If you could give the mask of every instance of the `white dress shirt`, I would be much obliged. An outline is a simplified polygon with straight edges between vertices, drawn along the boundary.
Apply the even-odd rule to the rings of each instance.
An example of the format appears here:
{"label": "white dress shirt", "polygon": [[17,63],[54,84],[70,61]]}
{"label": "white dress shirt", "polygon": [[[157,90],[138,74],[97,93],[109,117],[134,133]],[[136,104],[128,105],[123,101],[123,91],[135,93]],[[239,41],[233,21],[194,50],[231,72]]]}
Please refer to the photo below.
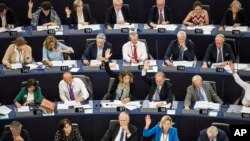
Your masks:
{"label": "white dress shirt", "polygon": [[162,133],[161,136],[160,141],[169,141],[169,133],[166,134]]}
{"label": "white dress shirt", "polygon": [[124,22],[124,18],[121,10],[117,11],[115,11],[116,13],[116,19],[117,23],[120,22]]}
{"label": "white dress shirt", "polygon": [[27,97],[26,101],[34,101],[34,93],[29,93],[29,91]]}
{"label": "white dress shirt", "polygon": [[83,24],[85,22],[83,13],[79,14],[77,14],[78,20],[78,24]]}
{"label": "white dress shirt", "polygon": [[249,105],[250,103],[250,84],[249,84],[246,82],[245,82],[241,79],[237,73],[234,73],[233,76],[237,84],[239,85],[244,89],[245,93],[244,97],[242,101],[242,104],[245,105]]}
{"label": "white dress shirt", "polygon": [[[86,100],[89,96],[89,92],[87,90],[85,85],[81,79],[79,78],[73,78],[72,87],[74,94],[75,99],[79,98],[77,97],[82,97]],[[61,80],[59,84],[59,89],[60,97],[62,101],[68,101],[72,100],[70,98],[69,89],[69,85],[63,80]]]}
{"label": "white dress shirt", "polygon": [[[122,48],[123,57],[123,61],[124,60],[128,62],[130,62],[133,57],[134,49],[133,45],[130,40],[129,42],[125,43]],[[142,59],[142,61],[146,60],[148,57],[147,50],[145,45],[146,44],[140,41],[137,41],[137,45],[136,43],[137,49],[137,55],[138,59]]]}

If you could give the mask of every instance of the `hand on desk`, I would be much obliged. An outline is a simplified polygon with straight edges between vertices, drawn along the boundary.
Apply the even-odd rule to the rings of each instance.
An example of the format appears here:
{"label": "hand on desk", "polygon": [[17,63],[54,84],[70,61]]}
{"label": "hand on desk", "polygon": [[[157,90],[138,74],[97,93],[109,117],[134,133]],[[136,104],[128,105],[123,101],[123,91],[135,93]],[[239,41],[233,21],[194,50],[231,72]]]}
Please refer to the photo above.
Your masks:
{"label": "hand on desk", "polygon": [[28,101],[23,104],[24,106],[33,105],[34,103],[34,101]]}
{"label": "hand on desk", "polygon": [[161,107],[165,105],[164,101],[162,101],[156,105],[156,109],[157,108]]}
{"label": "hand on desk", "polygon": [[15,102],[15,106],[18,108],[20,108],[22,106],[19,102]]}
{"label": "hand on desk", "polygon": [[123,104],[125,104],[129,102],[130,100],[130,98],[128,96],[126,99],[125,97],[122,101]]}
{"label": "hand on desk", "polygon": [[91,63],[87,60],[83,60],[83,64],[85,65],[89,65]]}
{"label": "hand on desk", "polygon": [[171,60],[166,60],[166,65],[170,67],[173,67],[173,61]]}
{"label": "hand on desk", "polygon": [[80,102],[84,101],[84,98],[82,97],[78,97],[77,99],[76,97],[76,102]]}

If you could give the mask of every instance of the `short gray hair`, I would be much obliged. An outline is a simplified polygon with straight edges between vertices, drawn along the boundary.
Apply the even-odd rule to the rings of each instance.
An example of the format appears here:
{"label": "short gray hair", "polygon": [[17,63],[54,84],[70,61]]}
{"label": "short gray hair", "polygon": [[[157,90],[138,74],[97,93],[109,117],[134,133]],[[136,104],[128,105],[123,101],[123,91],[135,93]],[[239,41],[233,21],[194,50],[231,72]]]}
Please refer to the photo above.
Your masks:
{"label": "short gray hair", "polygon": [[102,40],[106,41],[106,37],[104,33],[99,33],[98,35],[97,33],[96,40]]}
{"label": "short gray hair", "polygon": [[210,126],[207,130],[207,135],[209,136],[210,135],[217,136],[218,132],[218,128],[215,126]]}
{"label": "short gray hair", "polygon": [[121,1],[119,2],[123,3],[123,0],[113,0],[113,4],[115,1]]}
{"label": "short gray hair", "polygon": [[195,75],[194,77],[193,75],[192,82],[193,82],[197,80],[201,80],[202,82],[202,77],[199,75]]}
{"label": "short gray hair", "polygon": [[22,124],[21,123],[17,121],[12,121],[14,122],[11,122],[10,126],[10,130],[16,129],[21,130],[22,126]]}
{"label": "short gray hair", "polygon": [[158,1],[163,1],[165,4],[165,0],[156,0],[156,4]]}
{"label": "short gray hair", "polygon": [[186,32],[184,31],[180,31],[177,33],[177,37],[185,37],[186,39]]}
{"label": "short gray hair", "polygon": [[222,34],[217,34],[215,38],[215,39],[219,37],[223,38],[224,40],[225,38],[226,37]]}

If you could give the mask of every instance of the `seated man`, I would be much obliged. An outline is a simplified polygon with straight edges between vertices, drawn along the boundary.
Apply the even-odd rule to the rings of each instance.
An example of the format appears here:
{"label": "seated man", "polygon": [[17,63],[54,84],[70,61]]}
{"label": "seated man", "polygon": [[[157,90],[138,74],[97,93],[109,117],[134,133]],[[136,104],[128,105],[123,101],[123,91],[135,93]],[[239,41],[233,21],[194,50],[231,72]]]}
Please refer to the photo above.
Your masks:
{"label": "seated man", "polygon": [[200,133],[198,140],[199,141],[229,141],[228,137],[224,131],[214,126],[210,126],[209,128],[205,129],[203,129]]}
{"label": "seated man", "polygon": [[149,78],[151,77],[146,76],[146,73],[149,68],[149,61],[146,61],[144,65],[144,67],[142,71],[142,78],[150,87],[148,94],[148,98],[151,102],[151,100],[156,101],[162,101],[161,103],[156,106],[159,107],[160,107],[167,103],[172,102],[173,98],[173,94],[174,95],[172,91],[172,84],[171,84],[165,80],[165,75],[164,73],[160,71],[156,73],[154,78]]}
{"label": "seated man", "polygon": [[22,130],[22,125],[21,123],[17,121],[13,121],[10,125],[10,131],[5,131],[2,135],[0,141],[30,141],[30,135],[28,131],[23,129]]}
{"label": "seated man", "polygon": [[203,82],[202,77],[198,75],[194,75],[192,79],[192,85],[190,85],[187,89],[187,91],[184,103],[185,109],[190,109],[191,101],[193,102],[198,101],[206,101],[211,102],[218,103],[222,104],[223,102],[216,93],[212,87],[211,84]]}
{"label": "seated man", "polygon": [[32,61],[32,50],[30,46],[28,45],[27,44],[26,40],[22,37],[18,37],[14,40],[16,41],[8,47],[2,60],[2,63],[6,68],[11,69],[11,64],[18,63],[31,63]]}
{"label": "seated man", "polygon": [[129,41],[123,45],[122,49],[123,59],[124,60],[131,63],[136,63],[144,61],[144,60],[148,59],[147,49],[146,48],[145,43],[144,43],[140,41],[139,42],[139,38],[137,33],[138,32],[132,31],[129,33],[129,37],[130,41]]}
{"label": "seated man", "polygon": [[172,12],[171,8],[165,5],[165,0],[156,0],[156,6],[153,6],[150,11],[150,14],[148,18],[148,25],[153,28],[155,28],[157,24],[168,24],[172,22]]}
{"label": "seated man", "polygon": [[130,119],[129,114],[126,112],[121,112],[119,115],[119,122],[112,124],[106,132],[104,136],[101,140],[102,141],[137,141],[137,127],[129,123]]}
{"label": "seated man", "polygon": [[105,55],[105,51],[108,49],[112,49],[112,44],[108,42],[106,42],[106,38],[105,34],[101,33],[99,33],[96,37],[96,41],[88,44],[86,47],[86,50],[83,52],[82,59],[84,65],[88,65],[90,64],[90,60],[99,60],[101,61]]}
{"label": "seated man", "polygon": [[113,0],[113,6],[109,8],[108,8],[105,19],[105,24],[108,29],[112,29],[111,25],[114,24],[120,24],[131,23],[132,21],[131,15],[128,7],[124,6],[123,5],[123,0]]}
{"label": "seated man", "polygon": [[87,100],[89,97],[89,93],[86,88],[85,84],[83,82],[80,78],[73,78],[72,74],[69,72],[64,72],[63,76],[63,80],[60,81],[59,86],[60,99],[63,101],[70,101],[74,100],[78,102],[81,102]]}
{"label": "seated man", "polygon": [[222,66],[226,66],[224,65],[228,64],[228,61],[232,61],[233,63],[235,61],[235,57],[232,49],[230,45],[225,43],[225,38],[223,34],[217,34],[215,38],[215,43],[210,44],[207,49],[206,52],[205,56],[203,60],[203,63],[202,68],[208,68],[208,62],[215,63],[222,63]]}
{"label": "seated man", "polygon": [[51,3],[49,1],[45,1],[41,4],[41,8],[37,10],[37,11],[32,14],[33,2],[30,0],[28,4],[29,7],[28,12],[28,18],[31,19],[31,25],[33,26],[37,26],[41,25],[46,26],[51,26],[60,25],[61,23],[60,19],[57,13],[53,8]]}
{"label": "seated man", "polygon": [[194,44],[191,40],[187,40],[186,33],[185,31],[179,31],[177,34],[177,40],[175,40],[171,41],[168,47],[165,55],[164,58],[165,63],[169,66],[173,66],[173,64],[172,60],[183,61],[181,60],[193,61],[194,59]]}
{"label": "seated man", "polygon": [[0,3],[0,18],[1,16],[0,21],[1,21],[0,23],[0,27],[5,27],[10,28],[18,26],[18,20],[13,10],[6,6],[6,4],[2,3]]}

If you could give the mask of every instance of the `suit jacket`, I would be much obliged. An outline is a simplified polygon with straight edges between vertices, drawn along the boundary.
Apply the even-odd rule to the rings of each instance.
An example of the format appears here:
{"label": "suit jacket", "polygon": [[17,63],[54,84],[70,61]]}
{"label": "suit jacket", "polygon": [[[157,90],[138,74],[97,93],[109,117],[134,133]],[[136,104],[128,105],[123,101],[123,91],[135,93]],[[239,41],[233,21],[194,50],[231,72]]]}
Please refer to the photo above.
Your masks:
{"label": "suit jacket", "polygon": [[[88,44],[85,51],[84,51],[82,56],[82,60],[86,59],[89,60],[97,59],[97,46],[96,42],[94,42],[89,44]],[[103,58],[105,55],[105,51],[108,49],[112,49],[112,44],[108,42],[105,42],[103,49],[102,56]]]}
{"label": "suit jacket", "polygon": [[[119,78],[119,74],[118,74],[114,72],[110,69],[109,64],[110,63],[106,62],[104,63],[105,67],[105,70],[107,74],[111,77],[115,78],[114,82],[111,88],[109,95],[108,94],[107,99],[112,100],[114,100],[116,97],[116,90],[120,81]],[[135,85],[132,81],[132,83],[130,83],[130,87],[129,96],[130,100],[135,100]]]}
{"label": "suit jacket", "polygon": [[[224,131],[220,129],[218,129],[218,134],[216,138],[216,141],[229,141],[228,137]],[[198,140],[199,141],[210,141],[207,134],[207,129],[203,129],[200,133]]]}
{"label": "suit jacket", "polygon": [[[13,136],[11,132],[12,131],[7,131],[3,133],[1,137],[0,141],[14,141]],[[21,134],[20,132],[21,137],[25,140],[23,141],[30,141],[30,135],[28,131],[24,129],[21,129]]]}
{"label": "suit jacket", "polygon": [[[168,47],[164,57],[164,61],[169,60],[177,60],[179,56],[180,52],[178,40],[175,40],[171,41]],[[183,60],[192,61],[194,60],[194,43],[190,40],[186,40],[186,43],[185,44],[188,49],[189,50],[184,51],[183,56]],[[171,56],[172,54],[172,58]]]}
{"label": "suit jacket", "polygon": [[[91,14],[89,7],[88,7],[85,5],[83,5],[83,9],[84,21],[90,23],[88,24],[93,24],[94,22],[94,21]],[[78,19],[77,14],[75,10],[74,9],[71,13],[69,18],[66,18],[66,24],[68,25],[73,25],[71,24],[76,25],[78,24]]]}
{"label": "suit jacket", "polygon": [[[107,10],[106,16],[105,19],[105,23],[106,27],[108,25],[115,24],[117,23],[116,18],[116,13],[114,7],[112,6],[113,7],[109,7]],[[123,15],[125,23],[126,22],[131,23],[133,21],[130,13],[129,7],[123,5],[121,11]]]}
{"label": "suit jacket", "polygon": [[[14,101],[15,102],[17,102],[23,104],[26,102],[28,94],[28,91],[26,87],[23,87],[15,98]],[[36,104],[40,104],[43,98],[41,91],[41,88],[39,87],[38,86],[34,92],[34,101]]]}
{"label": "suit jacket", "polygon": [[[6,20],[7,24],[6,22],[7,26],[9,24],[16,26],[15,27],[19,25],[18,19],[17,18],[13,10],[7,7],[6,10]],[[2,27],[2,21],[0,17],[0,27]]]}
{"label": "suit jacket", "polygon": [[[207,98],[209,102],[213,102],[222,104],[223,103],[222,101],[218,96],[212,87],[211,84],[203,82],[202,86],[205,92]],[[187,91],[184,103],[186,104],[184,105],[190,106],[192,100],[192,102],[193,102],[201,100],[199,98],[197,89],[193,86],[195,85],[190,85],[187,89]]]}
{"label": "suit jacket", "polygon": [[241,10],[237,12],[235,20],[233,20],[233,15],[231,10],[230,9],[226,9],[228,10],[226,11],[221,22],[221,26],[227,25],[228,26],[232,26],[236,23],[240,23],[242,27],[243,26],[248,26],[249,24],[249,22],[243,10]]}
{"label": "suit jacket", "polygon": [[[204,56],[203,62],[207,62],[210,61],[211,63],[215,63],[217,59],[217,49],[215,43],[213,43],[209,45],[206,51],[205,58]],[[223,46],[223,55],[224,61],[230,61],[234,62],[235,61],[235,57],[232,49],[230,45],[226,43],[224,43]]]}
{"label": "suit jacket", "polygon": [[[148,18],[148,22],[147,20],[149,27],[151,22],[152,22],[156,24],[158,23],[159,15],[158,9],[155,5],[151,8],[150,13]],[[166,6],[164,8],[164,17],[165,21],[169,21],[169,23],[172,23],[172,9],[170,7]]]}
{"label": "suit jacket", "polygon": [[[167,103],[172,102],[174,94],[173,95],[172,88],[172,84],[168,82],[167,83],[166,79],[162,87],[161,88],[159,96],[160,94],[160,100],[162,101],[166,101]],[[150,87],[148,94],[148,99],[151,100],[152,100],[154,94],[157,88],[157,86],[155,82],[155,78],[154,77],[152,78],[149,77],[145,75],[146,76],[142,76],[142,78]]]}
{"label": "suit jacket", "polygon": [[[103,141],[114,141],[118,133],[120,128],[120,124],[119,123],[115,123],[113,124],[112,124],[106,132],[102,139],[100,140]],[[126,141],[137,141],[137,127],[133,126],[135,125],[130,124],[129,123],[128,128],[131,133],[131,136],[128,138],[126,138]]]}
{"label": "suit jacket", "polygon": [[[157,125],[156,125],[151,129],[146,129],[144,128],[143,132],[143,136],[146,137],[148,137],[154,134],[155,136],[154,141],[160,141],[160,140],[162,133],[162,129],[158,123]],[[173,127],[172,127],[170,128],[169,129],[169,141],[179,141],[178,136],[177,129]]]}

